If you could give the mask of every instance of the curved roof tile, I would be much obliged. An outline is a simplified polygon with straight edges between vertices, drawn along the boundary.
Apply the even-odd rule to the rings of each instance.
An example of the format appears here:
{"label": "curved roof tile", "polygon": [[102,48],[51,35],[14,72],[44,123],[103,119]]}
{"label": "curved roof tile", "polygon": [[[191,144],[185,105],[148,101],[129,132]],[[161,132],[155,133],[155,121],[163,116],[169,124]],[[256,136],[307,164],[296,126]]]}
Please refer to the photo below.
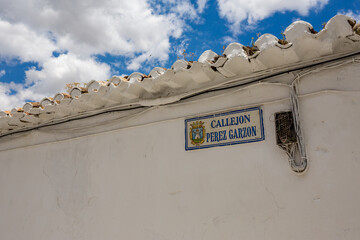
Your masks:
{"label": "curved roof tile", "polygon": [[232,43],[227,46],[223,53],[219,55],[211,50],[204,51],[196,62],[190,62],[179,60],[175,61],[170,70],[156,66],[148,75],[136,72],[124,77],[114,76],[108,81],[99,81],[93,80],[88,83],[86,88],[75,87],[71,89],[70,94],[64,93],[58,93],[52,98],[44,98],[38,103],[27,102],[22,108],[15,108],[10,111],[0,111],[0,136],[9,132],[38,125],[56,119],[106,107],[128,104],[149,106],[172,102],[181,99],[180,96],[188,92],[218,84],[230,77],[245,77],[266,70],[285,66],[337,53],[360,50],[360,25],[351,17],[343,15],[337,15],[328,21],[324,28],[319,32],[314,31],[311,24],[303,21],[297,21],[288,26],[284,32],[285,39],[280,40],[271,34],[264,34],[257,39],[253,46],[247,47],[239,43]]}

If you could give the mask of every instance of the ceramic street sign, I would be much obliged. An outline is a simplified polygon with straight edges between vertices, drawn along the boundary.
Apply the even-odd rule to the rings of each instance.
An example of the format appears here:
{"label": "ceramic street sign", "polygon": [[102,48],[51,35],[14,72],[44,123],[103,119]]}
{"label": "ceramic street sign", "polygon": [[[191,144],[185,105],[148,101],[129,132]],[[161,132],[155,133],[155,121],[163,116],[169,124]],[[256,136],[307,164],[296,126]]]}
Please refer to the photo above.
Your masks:
{"label": "ceramic street sign", "polygon": [[213,147],[261,141],[265,139],[263,121],[262,111],[261,107],[254,107],[252,108],[242,109],[219,113],[187,119],[185,121],[185,150],[191,150]]}

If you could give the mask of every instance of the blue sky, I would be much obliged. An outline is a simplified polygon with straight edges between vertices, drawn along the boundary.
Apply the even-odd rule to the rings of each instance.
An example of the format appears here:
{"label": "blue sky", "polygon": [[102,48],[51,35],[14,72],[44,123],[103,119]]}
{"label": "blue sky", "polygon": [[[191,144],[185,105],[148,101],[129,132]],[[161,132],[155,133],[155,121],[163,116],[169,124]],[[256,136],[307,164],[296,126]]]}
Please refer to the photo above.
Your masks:
{"label": "blue sky", "polygon": [[352,1],[328,0],[198,0],[100,0],[0,0],[0,110],[8,110],[14,107],[20,107],[27,101],[39,101],[44,97],[52,97],[55,93],[64,91],[65,84],[71,82],[88,82],[92,80],[105,80],[114,75],[128,75],[134,72],[149,73],[153,67],[159,66],[169,68],[178,57],[182,58],[183,49],[188,55],[187,60],[197,60],[201,53],[209,49],[221,54],[222,49],[232,42],[238,42],[248,46],[259,34],[270,33],[281,39],[281,32],[295,20],[305,20],[312,24],[315,30],[320,30],[325,22],[338,13],[347,14],[360,21],[360,0]]}

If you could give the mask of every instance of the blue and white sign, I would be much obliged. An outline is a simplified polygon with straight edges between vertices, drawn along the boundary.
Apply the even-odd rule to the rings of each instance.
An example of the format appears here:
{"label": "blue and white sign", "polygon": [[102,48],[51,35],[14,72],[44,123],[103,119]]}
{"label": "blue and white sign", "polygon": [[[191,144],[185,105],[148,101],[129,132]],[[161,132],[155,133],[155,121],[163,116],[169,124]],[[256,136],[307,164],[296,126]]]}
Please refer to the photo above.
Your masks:
{"label": "blue and white sign", "polygon": [[185,120],[185,150],[192,150],[212,147],[239,144],[261,141],[265,139],[263,121],[262,111],[261,107],[252,107],[254,108],[249,108],[214,114],[192,118]]}

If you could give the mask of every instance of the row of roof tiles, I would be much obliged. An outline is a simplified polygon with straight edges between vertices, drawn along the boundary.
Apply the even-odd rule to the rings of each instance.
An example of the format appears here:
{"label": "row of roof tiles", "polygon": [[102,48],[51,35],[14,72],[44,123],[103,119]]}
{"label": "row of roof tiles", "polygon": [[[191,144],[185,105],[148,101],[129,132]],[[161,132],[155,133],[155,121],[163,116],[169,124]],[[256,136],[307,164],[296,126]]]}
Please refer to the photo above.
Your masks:
{"label": "row of roof tiles", "polygon": [[255,72],[313,59],[332,54],[360,49],[360,24],[356,24],[356,20],[344,15],[337,15],[328,21],[324,28],[319,32],[314,31],[312,25],[303,21],[297,21],[291,24],[284,32],[285,39],[279,39],[270,34],[264,34],[257,39],[253,46],[245,46],[239,43],[230,43],[221,56],[211,50],[207,50],[199,57],[198,61],[190,62],[183,60],[177,60],[170,69],[156,67],[147,75],[137,72],[125,77],[115,76],[107,81],[97,81],[93,80],[86,84],[87,88],[77,87],[72,88],[69,94],[65,93],[58,93],[53,97],[47,97],[38,102],[28,102],[21,108],[15,108],[10,111],[0,111],[0,135],[17,129],[33,126],[56,119],[96,109],[129,103],[135,103],[141,100],[162,98],[176,95],[190,90],[207,86],[213,82],[217,82],[230,77],[245,76]]}

